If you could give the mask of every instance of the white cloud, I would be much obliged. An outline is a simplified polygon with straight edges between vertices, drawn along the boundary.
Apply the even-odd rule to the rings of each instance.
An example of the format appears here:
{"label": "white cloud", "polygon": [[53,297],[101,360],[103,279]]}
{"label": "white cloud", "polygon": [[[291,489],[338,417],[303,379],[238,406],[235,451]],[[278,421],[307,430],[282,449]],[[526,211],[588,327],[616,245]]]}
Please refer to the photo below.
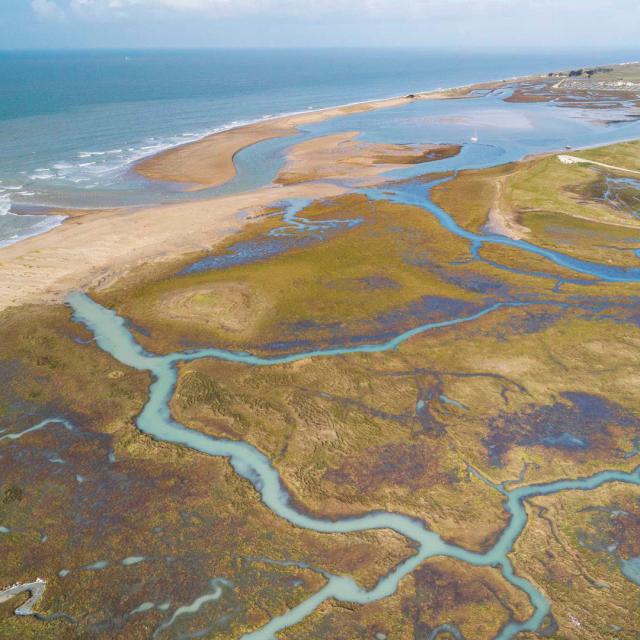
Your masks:
{"label": "white cloud", "polygon": [[45,20],[60,20],[64,19],[64,12],[54,0],[31,0],[32,10],[38,18]]}
{"label": "white cloud", "polygon": [[[158,17],[175,15],[214,18],[257,16],[266,16],[274,18],[293,16],[307,20],[338,20],[346,16],[357,20],[378,19],[391,19],[401,21],[440,19],[449,19],[463,22],[476,16],[492,16],[501,20],[512,16],[526,20],[538,18],[553,21],[568,18],[580,22],[584,15],[608,18],[611,13],[610,8],[599,0],[514,0],[32,0],[34,11],[42,16],[62,13],[60,6],[70,15],[108,20],[115,17],[136,16],[154,16]],[[638,8],[637,0],[618,0],[618,9],[623,13],[629,11],[637,15]]]}
{"label": "white cloud", "polygon": [[[65,43],[80,42],[85,46],[155,46],[332,46],[347,45],[475,47],[494,49],[537,48],[541,52],[546,49],[579,49],[587,52],[594,49],[637,48],[637,26],[640,22],[640,2],[636,0],[614,0],[615,11],[603,0],[8,0],[32,5],[33,15],[43,22],[64,24],[68,37]],[[7,0],[0,0],[1,8]]]}
{"label": "white cloud", "polygon": [[[269,12],[274,14],[283,13],[325,13],[349,11],[353,13],[361,11],[368,13],[387,12],[392,11],[406,13],[414,8],[429,9],[455,4],[477,4],[478,0],[387,0],[354,0],[346,3],[342,0],[71,0],[72,5],[115,8],[137,7],[150,9],[189,12],[253,13]],[[506,0],[480,0],[485,4],[502,3]]]}
{"label": "white cloud", "polygon": [[[437,13],[449,8],[453,11],[458,11],[462,8],[476,9],[513,6],[512,0],[351,0],[347,3],[343,0],[59,0],[66,2],[74,11],[93,11],[135,9],[161,10],[188,13],[210,13],[239,14],[267,12],[274,15],[283,14],[302,14],[361,13],[365,15],[386,14],[395,14],[400,15]],[[53,0],[32,0],[34,4],[55,4]],[[552,0],[537,0],[528,4],[548,4]],[[564,0],[571,4],[579,0]]]}

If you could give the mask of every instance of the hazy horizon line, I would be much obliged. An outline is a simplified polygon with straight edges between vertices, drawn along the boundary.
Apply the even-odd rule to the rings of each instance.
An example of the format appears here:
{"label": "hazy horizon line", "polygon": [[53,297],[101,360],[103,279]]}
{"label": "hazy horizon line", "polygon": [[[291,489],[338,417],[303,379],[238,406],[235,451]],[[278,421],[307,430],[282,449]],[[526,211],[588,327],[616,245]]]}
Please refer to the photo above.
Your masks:
{"label": "hazy horizon line", "polygon": [[15,52],[38,52],[71,51],[169,51],[262,51],[267,50],[276,51],[305,50],[309,51],[336,50],[386,50],[445,51],[449,53],[469,53],[480,52],[484,53],[519,52],[530,54],[535,53],[542,57],[546,54],[561,52],[568,52],[575,53],[584,49],[585,54],[594,53],[634,53],[640,56],[640,47],[624,47],[620,48],[608,47],[595,48],[591,45],[588,49],[578,46],[574,47],[568,46],[546,47],[542,53],[539,47],[534,46],[504,47],[475,46],[463,47],[457,46],[401,45],[382,44],[378,45],[324,45],[302,46],[240,46],[230,45],[217,47],[211,46],[173,46],[169,47],[157,46],[103,46],[89,47],[67,46],[23,47],[0,48],[0,53]]}

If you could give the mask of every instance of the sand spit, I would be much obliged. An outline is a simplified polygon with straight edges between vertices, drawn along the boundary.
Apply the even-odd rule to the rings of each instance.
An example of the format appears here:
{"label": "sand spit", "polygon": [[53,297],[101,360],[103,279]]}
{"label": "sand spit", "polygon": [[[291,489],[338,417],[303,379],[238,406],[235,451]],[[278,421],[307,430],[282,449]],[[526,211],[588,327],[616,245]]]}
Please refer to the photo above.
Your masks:
{"label": "sand spit", "polygon": [[252,145],[265,140],[294,135],[302,127],[346,115],[400,106],[413,100],[428,99],[432,100],[459,97],[468,93],[472,87],[464,87],[456,89],[437,91],[409,96],[361,103],[282,116],[234,128],[205,137],[201,140],[164,151],[137,164],[135,170],[141,175],[150,179],[174,182],[190,185],[194,189],[203,189],[219,186],[234,177],[236,172],[233,159],[239,151]]}

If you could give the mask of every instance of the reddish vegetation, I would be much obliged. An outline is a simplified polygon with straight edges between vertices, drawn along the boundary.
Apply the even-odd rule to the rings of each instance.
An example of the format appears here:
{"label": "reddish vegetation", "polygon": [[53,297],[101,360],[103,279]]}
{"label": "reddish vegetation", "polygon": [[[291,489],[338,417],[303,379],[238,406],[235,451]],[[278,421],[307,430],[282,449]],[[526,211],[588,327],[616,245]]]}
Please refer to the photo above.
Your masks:
{"label": "reddish vegetation", "polygon": [[514,103],[536,103],[549,102],[552,97],[548,94],[539,94],[527,93],[525,89],[516,89],[511,96],[505,99],[505,102]]}
{"label": "reddish vegetation", "polygon": [[[636,513],[632,513],[625,511],[616,517],[614,523],[614,535],[615,539],[619,544],[618,550],[622,557],[629,558],[640,556],[640,512]],[[640,502],[636,501],[636,506],[640,508]]]}
{"label": "reddish vegetation", "polygon": [[359,459],[350,459],[339,468],[328,470],[323,477],[337,484],[349,484],[361,491],[377,491],[384,486],[399,485],[415,490],[428,486],[448,482],[449,478],[440,468],[439,457],[427,442],[417,444],[389,444],[380,448],[362,451]]}

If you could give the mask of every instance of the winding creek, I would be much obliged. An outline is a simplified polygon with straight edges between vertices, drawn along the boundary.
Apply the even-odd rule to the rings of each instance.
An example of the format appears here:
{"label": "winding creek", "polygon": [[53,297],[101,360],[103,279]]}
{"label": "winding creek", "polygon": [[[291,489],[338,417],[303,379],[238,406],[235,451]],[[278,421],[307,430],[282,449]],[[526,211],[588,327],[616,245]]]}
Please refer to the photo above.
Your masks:
{"label": "winding creek", "polygon": [[[592,277],[609,282],[640,282],[640,267],[625,268],[613,265],[596,263],[572,257],[560,252],[538,246],[526,241],[513,239],[504,235],[475,233],[462,227],[443,209],[434,203],[430,196],[431,189],[453,178],[449,177],[434,181],[428,185],[413,182],[397,185],[384,185],[383,189],[368,188],[361,191],[372,200],[389,200],[400,204],[417,206],[435,217],[446,230],[470,242],[472,256],[479,260],[479,251],[484,244],[494,244],[512,248],[542,257],[546,260],[579,274]],[[493,267],[515,270],[490,261]],[[554,276],[557,280],[567,280],[561,277]]]}
{"label": "winding creek", "polygon": [[170,414],[169,405],[177,379],[176,365],[181,362],[212,358],[260,366],[283,364],[313,357],[324,357],[354,353],[376,353],[392,349],[418,334],[445,326],[471,321],[509,304],[494,305],[474,315],[444,322],[428,324],[402,334],[389,342],[315,351],[269,358],[217,349],[210,349],[157,356],[147,352],[135,342],[123,319],[79,291],[68,297],[75,321],[84,324],[94,335],[98,346],[123,364],[152,373],[154,380],[150,387],[148,401],[137,419],[138,428],[155,439],[181,445],[208,455],[226,457],[240,476],[250,481],[259,493],[264,504],[275,514],[296,526],[324,533],[347,533],[389,528],[417,544],[417,553],[399,564],[370,590],[363,589],[349,576],[330,575],[322,589],[283,615],[274,618],[265,626],[242,637],[252,640],[269,640],[280,631],[296,624],[311,614],[324,602],[331,599],[358,604],[365,604],[393,595],[401,581],[427,559],[437,556],[446,556],[477,566],[499,567],[506,580],[526,593],[535,612],[525,621],[510,620],[502,629],[494,640],[508,640],[521,631],[534,631],[540,628],[550,610],[550,603],[534,585],[514,571],[509,555],[527,522],[526,499],[571,490],[591,490],[610,482],[619,482],[640,485],[640,467],[630,472],[608,470],[584,478],[559,480],[552,483],[524,486],[509,491],[503,486],[493,487],[504,495],[504,505],[511,518],[495,545],[485,553],[477,553],[446,542],[422,522],[403,514],[381,511],[335,521],[314,517],[301,513],[292,505],[278,473],[267,457],[250,444],[206,435],[176,422]]}

